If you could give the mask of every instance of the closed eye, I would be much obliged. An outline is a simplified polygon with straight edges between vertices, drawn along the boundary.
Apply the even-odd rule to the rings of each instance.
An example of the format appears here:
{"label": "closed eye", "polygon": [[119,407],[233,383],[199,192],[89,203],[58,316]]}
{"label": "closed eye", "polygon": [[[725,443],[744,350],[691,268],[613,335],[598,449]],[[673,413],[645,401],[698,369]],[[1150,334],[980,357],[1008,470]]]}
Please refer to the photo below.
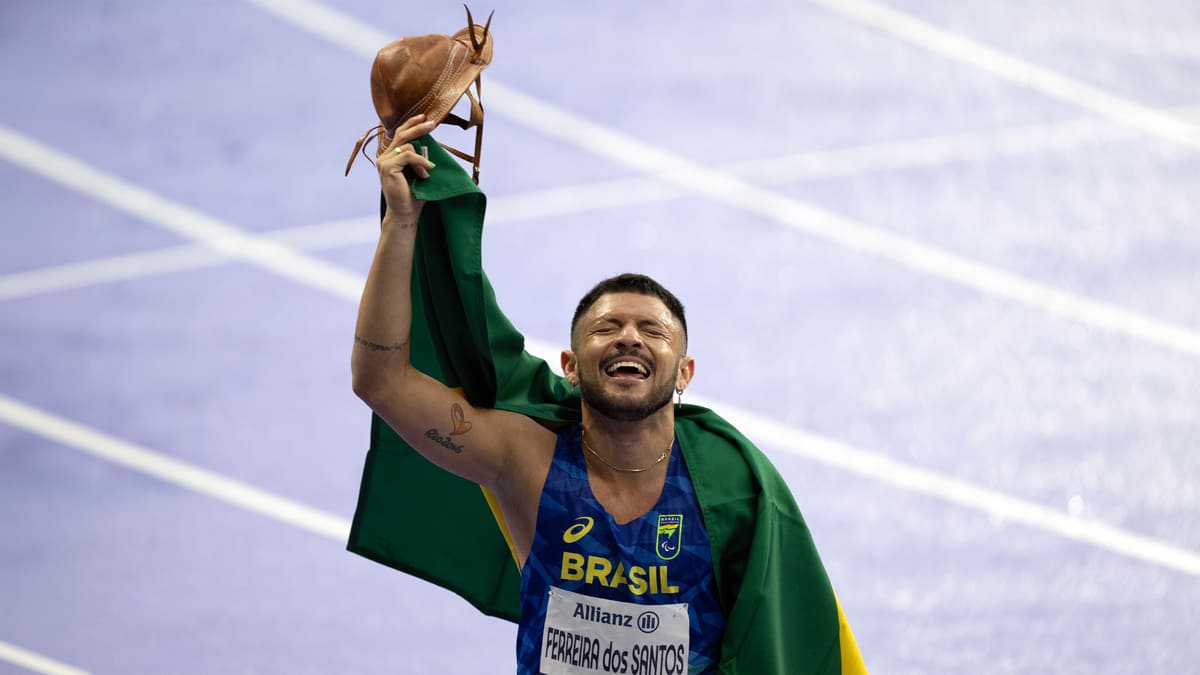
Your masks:
{"label": "closed eye", "polygon": [[657,324],[650,325],[643,325],[641,329],[644,334],[655,338],[664,339],[669,337],[669,333],[664,328]]}

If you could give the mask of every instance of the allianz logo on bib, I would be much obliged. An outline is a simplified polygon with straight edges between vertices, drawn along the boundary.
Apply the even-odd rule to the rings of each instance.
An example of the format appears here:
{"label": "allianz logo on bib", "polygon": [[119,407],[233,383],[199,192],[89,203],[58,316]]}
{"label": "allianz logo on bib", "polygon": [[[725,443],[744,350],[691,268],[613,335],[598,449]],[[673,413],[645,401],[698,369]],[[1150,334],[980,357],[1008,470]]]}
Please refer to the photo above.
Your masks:
{"label": "allianz logo on bib", "polygon": [[642,632],[647,634],[655,632],[658,628],[660,622],[658,614],[648,610],[641,613],[637,620],[637,626]]}
{"label": "allianz logo on bib", "polygon": [[655,632],[659,626],[660,621],[657,613],[648,610],[641,613],[637,618],[635,625],[633,615],[615,612],[610,612],[596,606],[581,602],[577,602],[572,617],[596,623],[627,627],[636,627],[643,633],[649,634]]}
{"label": "allianz logo on bib", "polygon": [[577,602],[573,615],[573,617],[596,623],[628,627],[633,627],[633,616],[630,614],[625,614],[606,611],[596,606],[590,605],[585,603]]}

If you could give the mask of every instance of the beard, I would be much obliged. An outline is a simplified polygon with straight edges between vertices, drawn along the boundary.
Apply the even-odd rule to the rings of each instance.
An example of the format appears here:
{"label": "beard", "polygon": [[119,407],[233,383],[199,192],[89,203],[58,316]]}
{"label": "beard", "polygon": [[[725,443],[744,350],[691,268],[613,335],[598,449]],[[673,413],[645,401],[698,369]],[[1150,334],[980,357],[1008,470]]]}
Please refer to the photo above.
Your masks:
{"label": "beard", "polygon": [[615,421],[626,422],[636,422],[645,419],[671,402],[674,392],[673,384],[668,381],[653,389],[639,400],[624,400],[611,395],[581,376],[580,381],[580,394],[583,402],[598,413]]}

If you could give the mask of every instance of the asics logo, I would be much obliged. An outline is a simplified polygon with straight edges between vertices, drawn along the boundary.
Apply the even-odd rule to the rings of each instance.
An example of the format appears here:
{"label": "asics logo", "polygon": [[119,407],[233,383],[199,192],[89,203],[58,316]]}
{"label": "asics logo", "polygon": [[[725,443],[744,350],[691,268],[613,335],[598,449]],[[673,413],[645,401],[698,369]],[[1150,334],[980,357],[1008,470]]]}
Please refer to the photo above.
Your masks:
{"label": "asics logo", "polygon": [[576,519],[575,523],[564,531],[563,540],[566,543],[574,543],[578,541],[588,534],[593,526],[594,522],[591,517],[581,517]]}

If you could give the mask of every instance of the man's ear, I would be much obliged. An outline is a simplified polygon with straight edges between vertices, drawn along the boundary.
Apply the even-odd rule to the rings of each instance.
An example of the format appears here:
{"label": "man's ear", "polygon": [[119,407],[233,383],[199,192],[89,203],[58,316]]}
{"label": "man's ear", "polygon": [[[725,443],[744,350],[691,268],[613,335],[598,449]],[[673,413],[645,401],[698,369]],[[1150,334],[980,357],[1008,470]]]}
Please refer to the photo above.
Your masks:
{"label": "man's ear", "polygon": [[681,358],[677,375],[675,387],[677,391],[681,391],[687,387],[695,373],[695,360],[691,357],[686,355]]}
{"label": "man's ear", "polygon": [[574,353],[570,350],[564,350],[561,352],[560,363],[563,374],[572,386],[576,386],[579,382],[577,368],[577,362]]}

